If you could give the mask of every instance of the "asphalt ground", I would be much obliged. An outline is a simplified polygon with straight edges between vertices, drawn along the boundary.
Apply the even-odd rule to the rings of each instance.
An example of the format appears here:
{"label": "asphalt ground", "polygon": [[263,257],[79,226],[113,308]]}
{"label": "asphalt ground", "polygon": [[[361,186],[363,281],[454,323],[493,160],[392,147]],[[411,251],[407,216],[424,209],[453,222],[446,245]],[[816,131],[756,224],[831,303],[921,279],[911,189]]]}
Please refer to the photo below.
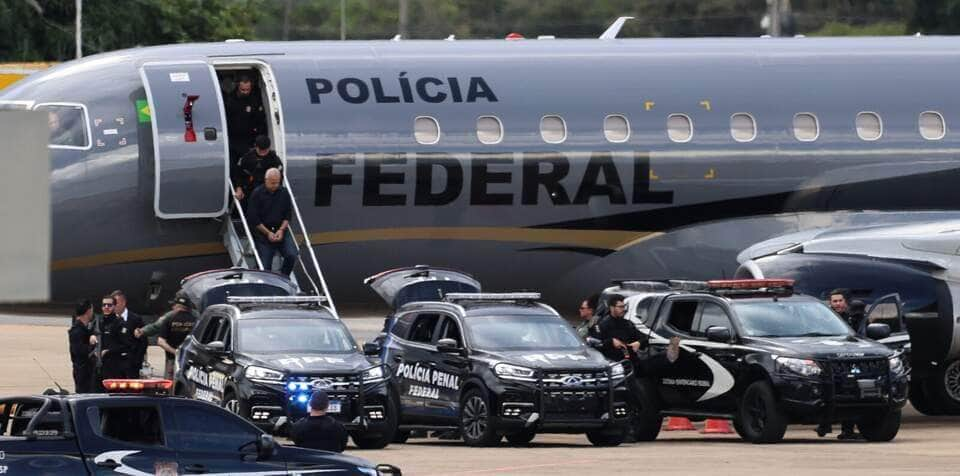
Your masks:
{"label": "asphalt ground", "polygon": [[[907,407],[899,436],[891,443],[839,442],[834,435],[818,438],[810,426],[791,427],[784,442],[774,445],[755,445],[744,443],[735,435],[704,435],[697,431],[663,432],[656,442],[626,444],[613,448],[593,448],[583,435],[539,435],[528,447],[468,448],[459,441],[417,438],[379,450],[359,450],[351,446],[346,452],[380,463],[389,463],[401,467],[405,475],[472,475],[503,474],[518,475],[651,474],[815,474],[819,475],[862,474],[960,474],[960,417],[926,417]],[[53,385],[46,372],[62,385],[72,390],[71,371],[67,349],[68,320],[64,318],[0,315],[0,395],[35,394]],[[381,318],[360,317],[344,319],[359,340],[370,339],[380,329]],[[158,347],[150,347],[149,361],[162,367],[162,353]]]}

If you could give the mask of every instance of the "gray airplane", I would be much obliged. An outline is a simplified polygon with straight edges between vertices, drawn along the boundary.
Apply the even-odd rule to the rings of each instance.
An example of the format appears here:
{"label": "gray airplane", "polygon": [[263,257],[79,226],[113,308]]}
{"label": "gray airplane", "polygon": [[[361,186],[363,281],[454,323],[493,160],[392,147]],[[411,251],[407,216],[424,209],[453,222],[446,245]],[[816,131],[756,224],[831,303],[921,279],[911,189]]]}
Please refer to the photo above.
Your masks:
{"label": "gray airplane", "polygon": [[[52,294],[59,302],[123,287],[145,309],[160,310],[183,276],[205,269],[255,263],[242,222],[230,219],[229,144],[222,96],[232,94],[238,74],[252,74],[264,105],[269,129],[297,207],[296,235],[302,242],[297,278],[345,303],[371,300],[362,278],[388,268],[423,263],[465,269],[498,289],[540,289],[549,301],[571,306],[613,278],[662,277],[713,278],[734,276],[740,251],[766,240],[811,229],[936,222],[960,218],[959,136],[947,126],[960,123],[955,83],[960,45],[954,38],[608,39],[590,40],[391,41],[186,44],[116,51],[69,62],[27,78],[0,93],[0,107],[49,111],[53,221]],[[952,281],[948,292],[960,296]]]}

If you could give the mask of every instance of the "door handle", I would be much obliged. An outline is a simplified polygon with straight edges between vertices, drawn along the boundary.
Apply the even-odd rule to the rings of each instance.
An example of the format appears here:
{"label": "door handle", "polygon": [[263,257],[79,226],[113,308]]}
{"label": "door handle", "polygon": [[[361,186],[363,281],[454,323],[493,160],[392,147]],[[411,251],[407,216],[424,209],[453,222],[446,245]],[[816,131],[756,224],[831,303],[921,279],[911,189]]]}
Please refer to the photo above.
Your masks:
{"label": "door handle", "polygon": [[189,473],[206,473],[207,471],[205,465],[199,464],[192,464],[185,467],[184,470]]}
{"label": "door handle", "polygon": [[437,365],[437,363],[432,361],[429,364],[430,367],[436,367]]}
{"label": "door handle", "polygon": [[394,356],[393,357],[393,361],[398,363],[402,361],[403,359],[401,355],[396,355]]}
{"label": "door handle", "polygon": [[109,460],[101,461],[96,463],[96,466],[103,468],[109,469],[113,469],[117,468],[121,466],[121,464],[111,459],[107,459]]}

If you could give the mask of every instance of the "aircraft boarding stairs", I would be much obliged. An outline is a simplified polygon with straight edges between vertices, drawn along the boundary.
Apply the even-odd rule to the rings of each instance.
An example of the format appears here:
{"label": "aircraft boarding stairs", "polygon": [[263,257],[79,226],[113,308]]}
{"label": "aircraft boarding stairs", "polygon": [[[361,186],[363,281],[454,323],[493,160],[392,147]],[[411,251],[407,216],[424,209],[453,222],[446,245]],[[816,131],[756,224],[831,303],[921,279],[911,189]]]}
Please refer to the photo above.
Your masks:
{"label": "aircraft boarding stairs", "polygon": [[[339,317],[312,246],[295,197],[289,183],[285,183],[285,188],[290,195],[293,206],[293,218],[288,229],[299,252],[298,259],[290,278],[300,289],[301,293],[325,297],[327,304],[335,315]],[[241,209],[241,205],[231,192],[232,205],[223,218],[222,239],[233,266],[258,270],[280,270],[283,256],[275,255],[273,263],[263,263],[253,243],[253,231],[247,221],[244,213],[233,211]],[[305,259],[305,253],[309,258],[309,266]],[[308,290],[301,282],[309,286]]]}

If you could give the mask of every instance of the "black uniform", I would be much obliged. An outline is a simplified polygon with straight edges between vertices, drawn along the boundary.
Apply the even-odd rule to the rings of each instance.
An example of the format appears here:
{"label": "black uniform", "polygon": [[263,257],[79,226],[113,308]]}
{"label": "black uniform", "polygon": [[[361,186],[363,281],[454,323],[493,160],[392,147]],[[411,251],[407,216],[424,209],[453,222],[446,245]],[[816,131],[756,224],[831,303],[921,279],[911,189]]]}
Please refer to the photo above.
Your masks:
{"label": "black uniform", "polygon": [[627,358],[633,363],[635,376],[640,377],[657,375],[665,366],[670,364],[665,352],[641,358],[630,348],[625,355],[623,350],[613,347],[613,339],[616,338],[625,344],[640,341],[640,350],[646,349],[649,342],[649,337],[638,330],[633,322],[624,317],[616,318],[610,316],[597,326],[594,326],[595,332],[594,336],[603,342],[601,351],[608,360],[615,361],[620,361]]}
{"label": "black uniform", "polygon": [[256,149],[254,148],[246,152],[238,161],[232,175],[233,185],[243,187],[245,195],[249,196],[253,190],[264,183],[266,171],[273,167],[282,170],[282,162],[273,150],[269,151],[266,156],[259,156]]}
{"label": "black uniform", "polygon": [[132,331],[127,328],[121,318],[112,313],[101,317],[100,330],[103,351],[101,375],[102,379],[119,379],[128,378],[130,366],[130,361],[134,356],[136,349],[132,344],[133,340],[127,335]]}
{"label": "black uniform", "polygon": [[169,345],[174,348],[178,348],[192,331],[196,321],[196,316],[192,313],[188,311],[178,311],[171,316],[163,325],[160,331],[159,336],[164,338]]}
{"label": "black uniform", "polygon": [[329,415],[322,416],[307,416],[297,421],[291,426],[290,435],[296,446],[335,452],[342,452],[346,447],[348,434],[344,426]]}
{"label": "black uniform", "polygon": [[122,334],[123,338],[128,339],[128,344],[131,349],[127,374],[127,378],[140,378],[140,371],[144,361],[148,343],[146,337],[136,338],[134,334],[135,329],[144,327],[144,322],[142,317],[127,309],[127,320],[123,321],[122,317],[118,316],[126,329]]}
{"label": "black uniform", "polygon": [[263,105],[258,91],[254,90],[250,95],[240,98],[236,92],[225,97],[224,104],[228,127],[228,132],[231,162],[236,162],[238,158],[253,146],[255,138],[259,135],[267,133],[266,117]]}
{"label": "black uniform", "polygon": [[79,320],[75,320],[68,332],[71,359],[73,367],[73,376],[76,393],[92,393],[98,390],[95,384],[96,361],[95,357],[96,345],[90,345],[90,337],[94,334],[90,327]]}

